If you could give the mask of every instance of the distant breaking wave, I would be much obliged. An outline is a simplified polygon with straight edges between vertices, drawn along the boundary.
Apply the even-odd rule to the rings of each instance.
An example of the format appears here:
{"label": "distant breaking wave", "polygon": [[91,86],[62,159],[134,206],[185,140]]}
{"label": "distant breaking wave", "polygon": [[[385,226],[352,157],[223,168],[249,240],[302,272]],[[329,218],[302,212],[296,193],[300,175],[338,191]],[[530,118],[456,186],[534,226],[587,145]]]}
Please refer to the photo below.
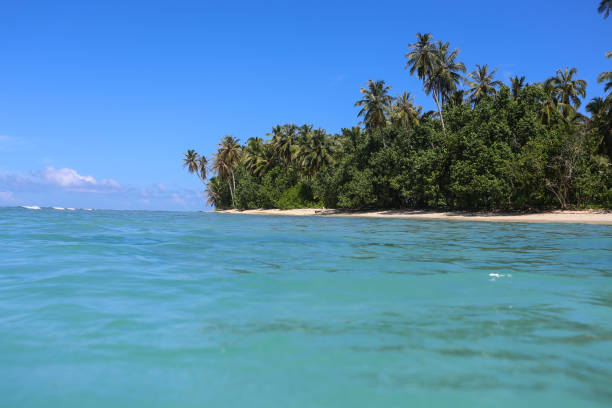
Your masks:
{"label": "distant breaking wave", "polygon": [[40,210],[40,207],[38,206],[20,206],[21,208],[33,210]]}

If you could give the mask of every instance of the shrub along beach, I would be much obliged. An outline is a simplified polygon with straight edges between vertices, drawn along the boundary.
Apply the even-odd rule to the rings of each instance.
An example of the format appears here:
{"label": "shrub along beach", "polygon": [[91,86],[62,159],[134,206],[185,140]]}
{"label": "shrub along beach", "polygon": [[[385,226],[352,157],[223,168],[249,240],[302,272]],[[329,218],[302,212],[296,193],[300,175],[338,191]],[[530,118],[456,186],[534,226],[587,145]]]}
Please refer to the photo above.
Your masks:
{"label": "shrub along beach", "polygon": [[[557,209],[612,208],[612,72],[603,72],[597,80],[605,85],[606,96],[592,98],[585,106],[587,116],[578,111],[586,97],[587,84],[573,67],[559,69],[549,78],[537,83],[528,83],[524,77],[513,77],[507,85],[496,79],[496,70],[484,64],[467,73],[458,53],[448,42],[436,41],[432,35],[419,33],[406,54],[406,71],[422,80],[424,92],[432,98],[437,109],[425,112],[414,104],[411,92],[403,92],[394,97],[384,80],[368,81],[356,103],[363,126],[344,127],[340,134],[331,134],[312,125],[285,124],[273,127],[267,138],[252,137],[243,145],[233,136],[224,137],[211,161],[191,149],[185,154],[184,165],[205,183],[208,203],[218,209],[264,209],[329,208],[351,210],[414,209],[488,211],[539,211]],[[215,175],[207,179],[208,166]]]}

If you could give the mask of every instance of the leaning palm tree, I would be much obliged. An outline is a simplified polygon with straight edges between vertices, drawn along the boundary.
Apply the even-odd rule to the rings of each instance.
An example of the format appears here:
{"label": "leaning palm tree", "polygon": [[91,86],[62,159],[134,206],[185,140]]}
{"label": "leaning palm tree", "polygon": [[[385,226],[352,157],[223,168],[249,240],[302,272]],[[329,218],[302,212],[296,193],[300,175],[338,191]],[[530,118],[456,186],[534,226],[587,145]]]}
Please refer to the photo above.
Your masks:
{"label": "leaning palm tree", "polygon": [[195,150],[189,149],[184,155],[183,163],[184,167],[187,167],[189,173],[196,174],[200,179],[204,184],[207,176],[207,160],[204,156],[200,156]]}
{"label": "leaning palm tree", "polygon": [[363,95],[363,98],[355,103],[355,106],[362,107],[357,116],[363,116],[365,125],[368,130],[378,129],[384,126],[386,121],[385,111],[392,102],[392,98],[388,93],[390,86],[385,86],[385,81],[381,80],[377,81],[368,80],[366,88],[361,88],[360,91]]}
{"label": "leaning palm tree", "polygon": [[444,43],[438,42],[436,48],[436,64],[425,80],[424,86],[426,94],[432,94],[435,103],[437,107],[441,122],[444,135],[447,136],[442,110],[442,106],[447,103],[454,91],[457,91],[457,86],[463,78],[459,72],[466,72],[465,65],[457,60],[459,49],[450,50],[450,46],[448,42]]}
{"label": "leaning palm tree", "polygon": [[469,79],[466,82],[469,87],[468,92],[470,95],[470,101],[476,104],[486,96],[493,95],[497,92],[497,88],[503,85],[501,81],[493,79],[497,69],[493,69],[490,73],[487,63],[482,66],[476,64],[477,69],[467,75]]}
{"label": "leaning palm tree", "polygon": [[574,79],[574,77],[577,73],[577,68],[572,68],[570,69],[566,68],[563,70],[559,69],[556,73],[556,76],[548,79],[545,84],[552,86],[555,95],[560,105],[562,112],[565,117],[569,116],[572,109],[576,110],[580,107],[581,103],[580,97],[585,98],[587,82],[581,79]]}
{"label": "leaning palm tree", "polygon": [[217,152],[215,155],[213,163],[213,169],[221,179],[227,181],[229,186],[233,206],[236,207],[235,195],[234,194],[236,186],[235,179],[234,168],[240,161],[242,150],[238,139],[228,135],[222,139]]}
{"label": "leaning palm tree", "polygon": [[432,94],[435,103],[437,107],[444,135],[446,136],[446,131],[442,109],[442,105],[449,100],[461,79],[459,72],[465,72],[465,67],[463,63],[456,61],[459,51],[456,49],[450,52],[448,43],[433,42],[433,36],[429,33],[425,34],[417,33],[417,41],[409,46],[409,51],[405,56],[407,60],[405,68],[410,67],[410,74],[412,75],[416,73],[417,77],[423,81],[426,94]]}
{"label": "leaning palm tree", "polygon": [[602,14],[604,18],[607,18],[612,10],[612,0],[601,0],[598,8],[598,12]]}
{"label": "leaning palm tree", "polygon": [[516,76],[511,78],[510,79],[510,83],[511,91],[513,99],[518,99],[518,97],[520,90],[524,88],[525,84],[525,76],[521,76],[521,77]]}

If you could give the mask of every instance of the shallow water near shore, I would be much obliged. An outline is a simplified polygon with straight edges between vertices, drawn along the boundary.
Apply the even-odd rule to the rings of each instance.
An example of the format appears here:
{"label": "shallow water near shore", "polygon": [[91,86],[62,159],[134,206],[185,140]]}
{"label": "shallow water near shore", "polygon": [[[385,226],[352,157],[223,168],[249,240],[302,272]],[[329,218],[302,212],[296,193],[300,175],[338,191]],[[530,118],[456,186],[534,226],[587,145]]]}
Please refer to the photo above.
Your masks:
{"label": "shallow water near shore", "polygon": [[375,407],[426,406],[431,407],[610,406],[612,399],[612,229],[611,225],[494,223],[421,220],[257,216],[208,213],[32,210],[0,207],[0,407]]}

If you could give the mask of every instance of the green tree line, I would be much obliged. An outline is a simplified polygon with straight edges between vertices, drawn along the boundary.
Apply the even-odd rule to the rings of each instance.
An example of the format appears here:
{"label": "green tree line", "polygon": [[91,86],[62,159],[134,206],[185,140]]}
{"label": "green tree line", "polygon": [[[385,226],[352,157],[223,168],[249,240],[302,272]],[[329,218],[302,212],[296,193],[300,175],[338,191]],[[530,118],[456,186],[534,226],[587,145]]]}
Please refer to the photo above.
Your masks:
{"label": "green tree line", "polygon": [[[422,81],[423,91],[433,99],[437,110],[424,112],[408,91],[393,97],[385,80],[368,81],[355,105],[363,125],[345,128],[337,135],[313,126],[288,124],[275,126],[265,138],[253,137],[242,144],[232,136],[223,137],[211,162],[193,150],[187,150],[183,164],[204,182],[209,205],[219,208],[291,208],[320,207],[349,209],[426,208],[497,210],[517,210],[563,208],[612,208],[612,72],[602,72],[598,78],[608,95],[591,99],[585,106],[587,116],[578,111],[586,97],[587,82],[580,78],[576,68],[564,68],[540,83],[527,83],[524,77],[514,77],[506,84],[494,78],[498,71],[483,63],[469,73],[459,58],[459,50],[452,48],[448,42],[435,41],[432,35],[418,33],[406,56],[406,70]],[[612,0],[603,0],[598,11],[607,17],[612,7]]]}

